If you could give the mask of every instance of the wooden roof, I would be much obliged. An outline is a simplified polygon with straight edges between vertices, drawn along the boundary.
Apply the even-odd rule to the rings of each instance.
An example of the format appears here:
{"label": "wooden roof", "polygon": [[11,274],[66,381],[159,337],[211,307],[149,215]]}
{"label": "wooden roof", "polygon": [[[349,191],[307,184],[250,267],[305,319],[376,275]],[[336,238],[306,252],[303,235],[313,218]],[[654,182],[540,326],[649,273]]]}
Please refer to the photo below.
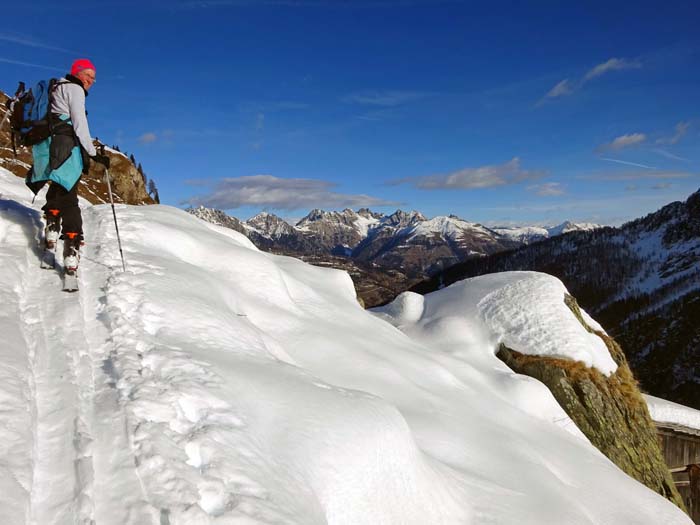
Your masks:
{"label": "wooden roof", "polygon": [[655,424],[659,430],[671,430],[675,432],[686,434],[690,436],[696,436],[700,439],[700,429],[697,429],[674,423],[660,422],[655,422]]}

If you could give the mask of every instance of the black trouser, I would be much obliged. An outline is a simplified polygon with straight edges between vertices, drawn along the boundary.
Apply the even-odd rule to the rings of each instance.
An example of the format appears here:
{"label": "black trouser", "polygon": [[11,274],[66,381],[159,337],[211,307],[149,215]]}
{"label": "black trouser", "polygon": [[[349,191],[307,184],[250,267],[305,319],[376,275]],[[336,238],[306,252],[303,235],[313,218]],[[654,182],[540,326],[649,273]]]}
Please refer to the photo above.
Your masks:
{"label": "black trouser", "polygon": [[62,238],[70,237],[71,238],[76,237],[73,235],[65,235],[68,233],[77,233],[79,240],[83,238],[81,211],[78,204],[78,182],[68,191],[58,183],[52,182],[46,194],[46,204],[42,207],[47,217],[56,213],[49,210],[57,210],[62,224]]}

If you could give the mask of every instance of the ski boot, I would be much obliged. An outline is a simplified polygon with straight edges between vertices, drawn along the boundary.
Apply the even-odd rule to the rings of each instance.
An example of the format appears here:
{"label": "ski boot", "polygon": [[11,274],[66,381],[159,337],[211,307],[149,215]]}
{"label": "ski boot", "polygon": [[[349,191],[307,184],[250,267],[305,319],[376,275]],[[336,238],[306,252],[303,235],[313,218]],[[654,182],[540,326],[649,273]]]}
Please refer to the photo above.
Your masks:
{"label": "ski boot", "polygon": [[64,276],[64,283],[63,290],[69,292],[73,292],[78,290],[78,277],[77,273],[80,257],[80,247],[82,243],[81,235],[76,232],[64,232],[63,237]]}
{"label": "ski boot", "polygon": [[55,209],[50,209],[46,211],[45,218],[47,223],[45,228],[43,246],[44,244],[44,251],[41,263],[41,268],[48,269],[53,269],[55,266],[57,241],[58,242],[60,231],[60,211]]}

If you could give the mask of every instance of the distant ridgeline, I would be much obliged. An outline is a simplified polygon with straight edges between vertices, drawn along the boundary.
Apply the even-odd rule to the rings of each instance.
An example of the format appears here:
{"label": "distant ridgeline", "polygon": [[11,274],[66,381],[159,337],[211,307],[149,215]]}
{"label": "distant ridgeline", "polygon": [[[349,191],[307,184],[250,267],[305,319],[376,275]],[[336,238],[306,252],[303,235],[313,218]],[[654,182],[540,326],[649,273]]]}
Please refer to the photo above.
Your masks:
{"label": "distant ridgeline", "polygon": [[700,191],[693,193],[685,202],[674,202],[653,213],[617,228],[604,228],[588,232],[573,232],[514,250],[460,263],[415,286],[412,291],[427,293],[462,279],[493,272],[517,270],[533,270],[548,273],[561,279],[583,308],[595,318],[621,346],[643,388],[654,395],[700,409],[700,263]]}
{"label": "distant ridgeline", "polygon": [[571,230],[593,228],[597,225],[567,223],[548,230],[544,228],[504,228],[492,229],[459,218],[453,215],[428,219],[419,212],[398,210],[391,214],[378,213],[365,208],[359,210],[327,211],[315,209],[294,225],[271,213],[263,212],[245,221],[230,216],[221,210],[199,207],[186,210],[201,219],[233,229],[247,236],[258,248],[275,253],[294,256],[316,265],[328,266],[348,271],[353,279],[358,295],[367,307],[384,304],[406,289],[429,276],[461,261],[476,258],[514,248]]}
{"label": "distant ridgeline", "polygon": [[[112,148],[105,147],[105,152],[110,158],[111,165],[109,171],[112,181],[112,191],[115,202],[130,204],[154,204],[159,202],[158,193],[154,181],[147,178],[140,163],[136,163],[135,156],[122,153],[116,145]],[[0,128],[0,165],[20,177],[24,178],[32,164],[31,148],[16,145],[16,155],[12,147],[9,120]],[[104,177],[104,167],[91,161],[89,173],[83,175],[79,184],[79,195],[94,204],[109,202],[108,190]],[[8,99],[7,95],[0,90],[0,120],[4,117],[7,111],[5,104]]]}

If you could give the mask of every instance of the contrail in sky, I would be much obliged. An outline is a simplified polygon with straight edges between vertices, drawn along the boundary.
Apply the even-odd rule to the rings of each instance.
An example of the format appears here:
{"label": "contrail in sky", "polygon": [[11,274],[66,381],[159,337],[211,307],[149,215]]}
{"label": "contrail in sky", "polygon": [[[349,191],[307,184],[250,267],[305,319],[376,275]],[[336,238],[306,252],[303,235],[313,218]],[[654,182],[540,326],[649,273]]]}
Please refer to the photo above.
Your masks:
{"label": "contrail in sky", "polygon": [[653,167],[646,165],[626,161],[610,158],[599,157],[602,160],[633,166],[648,169],[658,169],[655,167]]}

